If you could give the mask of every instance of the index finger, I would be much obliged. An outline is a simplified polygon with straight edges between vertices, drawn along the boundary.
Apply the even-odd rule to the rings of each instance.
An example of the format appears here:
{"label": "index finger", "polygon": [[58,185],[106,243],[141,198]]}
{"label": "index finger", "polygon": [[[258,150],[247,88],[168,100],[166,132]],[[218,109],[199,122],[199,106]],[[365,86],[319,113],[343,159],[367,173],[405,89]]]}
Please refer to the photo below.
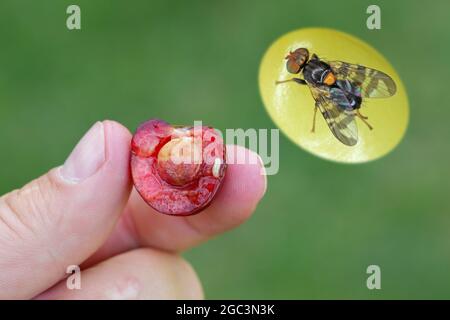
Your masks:
{"label": "index finger", "polygon": [[243,147],[231,145],[227,147],[227,163],[233,162],[231,158],[246,159],[245,164],[229,164],[223,185],[209,207],[197,215],[182,217],[165,215],[156,212],[144,202],[137,192],[133,191],[124,213],[115,230],[101,249],[89,260],[89,264],[119,253],[136,247],[145,246],[171,251],[180,251],[185,250],[221,233],[237,226],[249,218],[266,191],[267,183],[263,163],[257,154]]}

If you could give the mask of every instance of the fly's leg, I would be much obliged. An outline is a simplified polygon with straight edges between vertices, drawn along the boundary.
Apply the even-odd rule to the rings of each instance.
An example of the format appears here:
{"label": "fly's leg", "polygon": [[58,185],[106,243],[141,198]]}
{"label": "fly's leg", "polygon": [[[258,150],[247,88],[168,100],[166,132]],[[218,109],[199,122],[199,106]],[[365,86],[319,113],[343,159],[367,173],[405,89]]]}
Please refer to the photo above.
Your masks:
{"label": "fly's leg", "polygon": [[367,120],[369,118],[367,116],[363,116],[360,112],[358,108],[357,110],[358,116],[363,119]]}
{"label": "fly's leg", "polygon": [[316,115],[317,113],[318,105],[316,103],[314,110],[313,123],[311,131],[313,134],[315,131]]}
{"label": "fly's leg", "polygon": [[276,81],[275,84],[277,85],[283,83],[285,83],[293,81],[297,83],[302,85],[306,85],[307,84],[305,80],[298,78],[292,78],[292,79]]}
{"label": "fly's leg", "polygon": [[356,112],[356,114],[356,115],[366,124],[371,131],[374,128],[365,120],[369,118],[362,115],[361,114],[358,109]]}

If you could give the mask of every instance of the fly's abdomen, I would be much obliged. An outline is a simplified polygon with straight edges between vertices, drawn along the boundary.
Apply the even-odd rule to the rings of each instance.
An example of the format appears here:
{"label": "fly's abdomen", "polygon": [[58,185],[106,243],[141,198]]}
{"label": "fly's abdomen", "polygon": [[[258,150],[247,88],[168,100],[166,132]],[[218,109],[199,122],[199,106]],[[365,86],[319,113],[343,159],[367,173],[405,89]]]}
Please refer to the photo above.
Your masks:
{"label": "fly's abdomen", "polygon": [[350,111],[352,110],[359,109],[362,101],[361,96],[356,95],[350,92],[345,91],[338,87],[335,87],[330,90],[330,92],[332,99],[341,109]]}

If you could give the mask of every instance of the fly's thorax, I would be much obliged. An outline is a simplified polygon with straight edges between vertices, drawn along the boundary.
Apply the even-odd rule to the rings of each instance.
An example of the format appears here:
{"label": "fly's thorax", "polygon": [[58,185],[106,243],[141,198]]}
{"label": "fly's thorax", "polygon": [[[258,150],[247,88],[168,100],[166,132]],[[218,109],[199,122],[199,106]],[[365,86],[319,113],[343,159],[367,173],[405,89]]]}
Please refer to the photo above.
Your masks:
{"label": "fly's thorax", "polygon": [[303,73],[304,77],[307,82],[317,84],[319,85],[324,84],[329,85],[333,85],[335,81],[335,78],[333,74],[330,66],[324,62],[317,59],[311,59],[305,67]]}

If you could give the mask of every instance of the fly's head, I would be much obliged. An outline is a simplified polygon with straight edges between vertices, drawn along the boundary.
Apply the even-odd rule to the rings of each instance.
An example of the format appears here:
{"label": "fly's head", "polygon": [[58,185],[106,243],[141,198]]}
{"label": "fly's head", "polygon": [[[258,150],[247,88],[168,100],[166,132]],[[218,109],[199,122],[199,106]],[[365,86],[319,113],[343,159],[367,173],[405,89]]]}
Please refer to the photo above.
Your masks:
{"label": "fly's head", "polygon": [[287,71],[293,74],[298,74],[309,60],[309,51],[305,48],[299,48],[297,49],[289,52],[289,54],[284,58],[287,60],[286,65]]}

